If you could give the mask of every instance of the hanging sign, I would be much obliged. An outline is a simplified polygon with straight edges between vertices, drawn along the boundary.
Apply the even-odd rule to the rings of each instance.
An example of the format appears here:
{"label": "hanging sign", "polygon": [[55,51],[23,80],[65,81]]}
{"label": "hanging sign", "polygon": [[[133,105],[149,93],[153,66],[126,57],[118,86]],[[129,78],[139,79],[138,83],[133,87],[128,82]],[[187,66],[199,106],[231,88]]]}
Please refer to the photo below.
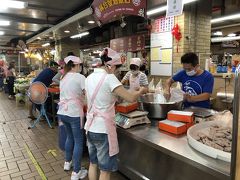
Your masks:
{"label": "hanging sign", "polygon": [[172,16],[177,16],[182,14],[183,10],[183,0],[167,0],[167,8],[166,15],[167,17]]}
{"label": "hanging sign", "polygon": [[145,36],[143,35],[138,35],[134,36],[131,36],[122,38],[114,39],[110,41],[110,48],[118,52],[131,52],[140,51],[145,49]]}
{"label": "hanging sign", "polygon": [[117,16],[120,15],[135,15],[145,17],[146,13],[146,0],[94,0],[92,4],[92,7],[94,11],[94,15],[96,19],[102,23],[105,23]]}

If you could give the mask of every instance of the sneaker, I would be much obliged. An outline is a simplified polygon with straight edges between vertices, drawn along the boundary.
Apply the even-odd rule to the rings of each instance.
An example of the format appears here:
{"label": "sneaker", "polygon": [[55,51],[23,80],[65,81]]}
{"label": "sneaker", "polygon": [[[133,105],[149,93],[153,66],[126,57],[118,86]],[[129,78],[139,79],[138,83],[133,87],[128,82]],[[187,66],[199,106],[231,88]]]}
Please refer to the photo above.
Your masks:
{"label": "sneaker", "polygon": [[87,176],[88,172],[86,169],[81,169],[78,173],[74,172],[72,172],[71,179],[72,180],[76,180],[83,179]]}
{"label": "sneaker", "polygon": [[72,161],[68,162],[65,162],[64,165],[64,171],[69,171],[71,169],[72,165]]}

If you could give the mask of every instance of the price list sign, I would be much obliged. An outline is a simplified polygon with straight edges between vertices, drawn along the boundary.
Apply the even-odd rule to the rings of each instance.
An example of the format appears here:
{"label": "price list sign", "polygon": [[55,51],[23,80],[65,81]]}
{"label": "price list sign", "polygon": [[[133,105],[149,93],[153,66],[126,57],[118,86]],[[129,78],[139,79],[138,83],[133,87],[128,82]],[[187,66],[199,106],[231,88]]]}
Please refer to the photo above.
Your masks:
{"label": "price list sign", "polygon": [[174,17],[161,17],[155,20],[154,21],[152,27],[153,25],[152,32],[153,33],[166,32],[171,31],[174,25]]}

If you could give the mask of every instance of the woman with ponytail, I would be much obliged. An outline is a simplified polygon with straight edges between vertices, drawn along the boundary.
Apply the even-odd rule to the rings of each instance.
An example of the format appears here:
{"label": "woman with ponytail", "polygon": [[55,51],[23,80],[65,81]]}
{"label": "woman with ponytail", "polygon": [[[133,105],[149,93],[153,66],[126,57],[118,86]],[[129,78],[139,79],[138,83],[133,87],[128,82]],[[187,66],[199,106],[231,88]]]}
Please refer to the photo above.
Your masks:
{"label": "woman with ponytail", "polygon": [[87,170],[81,169],[81,163],[83,148],[83,115],[84,117],[83,108],[83,98],[85,90],[85,77],[79,73],[81,70],[82,59],[81,61],[80,58],[71,55],[64,59],[65,64],[64,69],[64,73],[60,81],[60,100],[58,114],[59,118],[63,123],[65,127],[67,135],[67,139],[65,145],[65,157],[64,170],[69,171],[73,165],[73,171],[71,176],[71,180],[76,180],[85,178],[87,175]]}

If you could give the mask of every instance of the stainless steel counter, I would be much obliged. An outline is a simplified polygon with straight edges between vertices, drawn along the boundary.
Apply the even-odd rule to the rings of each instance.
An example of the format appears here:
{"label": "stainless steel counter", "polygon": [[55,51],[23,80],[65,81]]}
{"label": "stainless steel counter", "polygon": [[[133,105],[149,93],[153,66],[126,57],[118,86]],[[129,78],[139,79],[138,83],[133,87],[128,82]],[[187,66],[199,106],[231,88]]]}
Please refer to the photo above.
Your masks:
{"label": "stainless steel counter", "polygon": [[[148,125],[144,125],[131,128],[127,130],[118,127],[118,131],[120,151],[119,158],[120,170],[131,179],[162,179],[166,180],[170,179],[177,180],[175,179],[193,180],[201,179],[208,180],[219,179],[226,180],[230,179],[230,163],[214,159],[202,154],[191,148],[188,144],[186,135],[178,137],[163,133],[157,129],[159,128]],[[175,175],[170,175],[164,172],[170,169]],[[162,178],[157,178],[158,176],[152,174],[162,174]],[[145,161],[147,167],[142,168]],[[129,158],[126,154],[132,154]],[[181,173],[185,174],[180,178]],[[151,161],[155,161],[153,165]],[[149,169],[145,173],[145,169]],[[147,168],[149,165],[151,168]]]}

